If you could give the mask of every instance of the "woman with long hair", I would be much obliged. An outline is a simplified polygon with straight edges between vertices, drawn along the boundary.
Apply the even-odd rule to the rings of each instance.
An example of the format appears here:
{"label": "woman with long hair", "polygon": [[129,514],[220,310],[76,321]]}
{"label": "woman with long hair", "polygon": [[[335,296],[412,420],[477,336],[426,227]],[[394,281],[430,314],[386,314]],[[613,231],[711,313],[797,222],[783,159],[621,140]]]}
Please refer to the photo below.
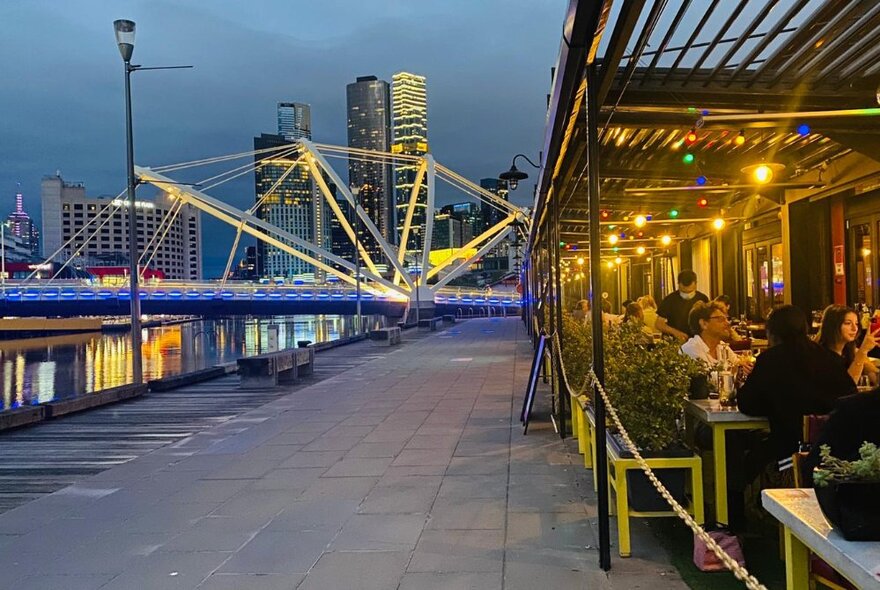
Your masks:
{"label": "woman with long hair", "polygon": [[830,305],[823,312],[821,325],[815,340],[823,347],[834,352],[842,358],[849,374],[857,384],[863,375],[867,375],[875,382],[880,371],[869,361],[868,354],[876,345],[876,337],[880,330],[867,332],[860,346],[856,347],[856,341],[859,331],[859,323],[858,316],[853,309],[842,305]]}

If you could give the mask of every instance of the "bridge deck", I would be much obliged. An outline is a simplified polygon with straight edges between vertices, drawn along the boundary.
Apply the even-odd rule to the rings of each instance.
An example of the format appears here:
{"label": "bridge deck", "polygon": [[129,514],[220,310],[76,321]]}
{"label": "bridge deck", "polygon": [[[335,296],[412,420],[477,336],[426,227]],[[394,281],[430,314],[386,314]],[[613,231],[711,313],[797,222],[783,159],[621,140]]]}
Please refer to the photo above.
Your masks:
{"label": "bridge deck", "polygon": [[[595,535],[595,503],[578,455],[568,451],[538,415],[528,437],[522,437],[517,416],[532,353],[518,319],[472,320],[383,352],[360,344],[319,356],[315,383],[260,394],[262,399],[243,400],[228,381],[207,383],[3,436],[6,453],[44,468],[54,465],[53,457],[85,457],[87,471],[69,477],[75,484],[0,515],[0,588],[197,588],[201,589],[336,588],[633,588],[650,581],[652,589],[685,587],[649,535],[639,540],[661,563],[632,559],[610,578],[598,570]],[[186,399],[219,399],[221,403],[192,407]],[[138,457],[89,477],[92,472],[134,456]]]}

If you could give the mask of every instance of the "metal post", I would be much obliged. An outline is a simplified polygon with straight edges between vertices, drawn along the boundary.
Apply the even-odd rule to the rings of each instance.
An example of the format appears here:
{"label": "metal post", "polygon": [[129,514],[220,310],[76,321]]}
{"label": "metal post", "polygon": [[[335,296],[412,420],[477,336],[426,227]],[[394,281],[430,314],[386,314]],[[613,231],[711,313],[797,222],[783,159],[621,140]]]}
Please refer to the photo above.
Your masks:
{"label": "metal post", "polygon": [[141,332],[139,291],[138,286],[138,269],[137,214],[135,196],[135,182],[131,102],[130,77],[133,70],[129,60],[124,62],[125,76],[125,96],[128,186],[127,191],[129,214],[130,298],[132,362],[132,377],[134,385],[142,383]]}
{"label": "metal post", "polygon": [[[559,228],[559,201],[558,196],[554,190],[552,203],[551,216],[553,227],[551,244],[553,256],[552,264],[554,269],[554,305],[553,310],[556,334],[560,343],[563,341],[562,308],[564,299],[561,278],[561,255],[560,251],[561,239]],[[569,400],[569,393],[565,385],[560,368],[562,363],[561,350],[557,350],[554,359],[555,364],[554,371],[558,373],[556,381],[557,385],[557,420],[560,438],[565,438],[567,434],[566,421],[568,416],[567,407]]]}
{"label": "metal post", "polygon": [[[603,325],[601,299],[601,253],[599,180],[598,159],[598,102],[597,98],[598,86],[595,62],[587,67],[587,134],[588,168],[589,232],[591,292],[591,317],[593,345],[593,370],[600,383],[604,383],[604,368]],[[599,558],[600,566],[605,572],[611,569],[610,549],[609,506],[606,437],[606,411],[604,401],[595,386],[593,396],[596,424],[596,442],[594,463],[593,467],[597,476],[598,498]]]}
{"label": "metal post", "polygon": [[[354,210],[355,218],[355,253],[356,303],[355,334],[359,336],[362,332],[361,319],[361,290],[360,269],[359,240],[360,222],[356,210]],[[356,203],[359,195],[359,189],[354,189],[353,193]]]}
{"label": "metal post", "polygon": [[5,297],[6,268],[5,261],[5,229],[6,223],[0,223],[0,267],[0,281],[2,281],[2,291]]}

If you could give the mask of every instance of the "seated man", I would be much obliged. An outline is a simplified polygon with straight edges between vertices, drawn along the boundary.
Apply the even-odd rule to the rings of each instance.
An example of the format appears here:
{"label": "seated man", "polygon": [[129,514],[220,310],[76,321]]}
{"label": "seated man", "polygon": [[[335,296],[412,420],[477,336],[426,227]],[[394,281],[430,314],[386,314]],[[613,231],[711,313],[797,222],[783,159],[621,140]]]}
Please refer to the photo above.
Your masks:
{"label": "seated man", "polygon": [[751,365],[745,362],[734,352],[724,340],[730,330],[729,321],[722,304],[714,302],[706,303],[699,301],[693,306],[688,318],[689,328],[695,335],[681,345],[681,352],[704,363],[708,370],[734,370],[741,366],[745,375],[751,371]]}

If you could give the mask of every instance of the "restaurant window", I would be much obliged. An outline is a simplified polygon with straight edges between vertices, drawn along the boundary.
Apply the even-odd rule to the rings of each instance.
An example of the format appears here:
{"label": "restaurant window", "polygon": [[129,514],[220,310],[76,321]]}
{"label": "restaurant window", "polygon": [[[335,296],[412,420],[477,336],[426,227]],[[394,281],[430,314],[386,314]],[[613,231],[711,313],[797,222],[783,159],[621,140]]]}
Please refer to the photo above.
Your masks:
{"label": "restaurant window", "polygon": [[747,314],[751,320],[765,320],[772,309],[784,303],[783,246],[781,242],[763,242],[744,248],[746,303]]}
{"label": "restaurant window", "polygon": [[851,224],[851,253],[854,287],[853,297],[854,303],[865,304],[871,307],[875,307],[876,301],[874,290],[873,269],[874,248],[872,243],[871,228],[870,223]]}

